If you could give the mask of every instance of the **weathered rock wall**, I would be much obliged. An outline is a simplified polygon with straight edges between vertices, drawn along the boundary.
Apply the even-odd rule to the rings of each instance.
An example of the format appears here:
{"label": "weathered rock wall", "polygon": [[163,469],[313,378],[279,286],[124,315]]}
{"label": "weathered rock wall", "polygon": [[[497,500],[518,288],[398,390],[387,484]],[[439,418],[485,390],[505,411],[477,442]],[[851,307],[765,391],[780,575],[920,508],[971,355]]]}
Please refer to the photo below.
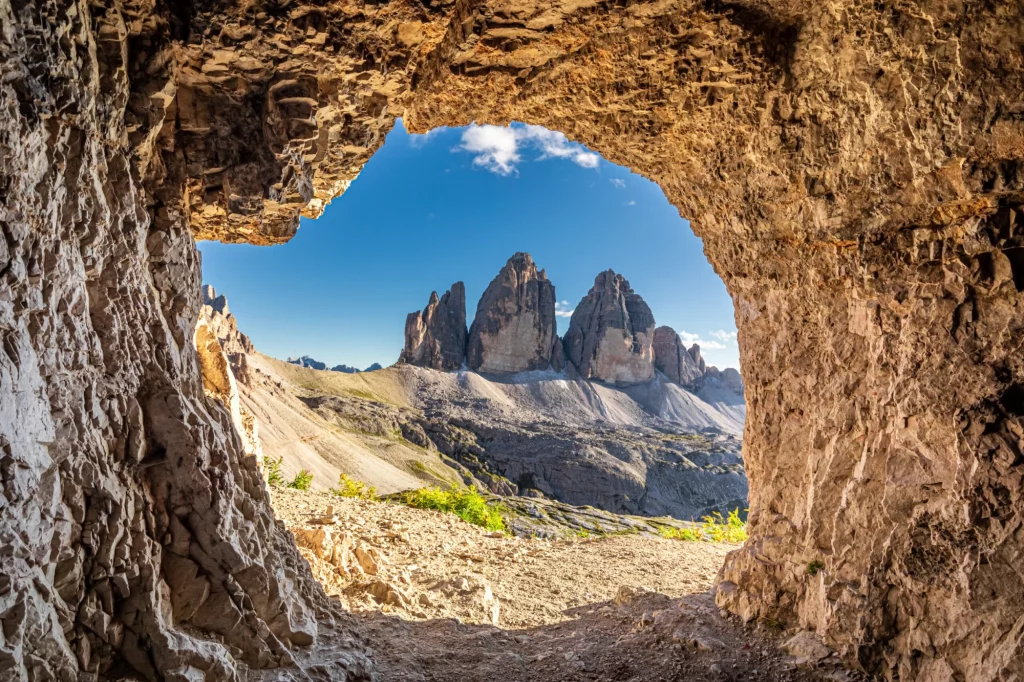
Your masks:
{"label": "weathered rock wall", "polygon": [[565,354],[584,378],[625,385],[641,383],[651,379],[655,376],[654,340],[655,320],[650,309],[640,296],[634,293],[629,284],[622,276],[609,270],[598,274],[592,288],[576,306],[564,339]]}
{"label": "weathered rock wall", "polygon": [[916,3],[766,0],[543,4],[482,2],[300,5],[281,0],[249,3],[0,2],[0,335],[0,451],[3,492],[0,608],[4,675],[65,680],[114,662],[175,677],[222,679],[236,669],[227,647],[238,647],[240,660],[268,665],[311,636],[314,593],[301,576],[292,542],[275,528],[256,469],[244,457],[223,405],[204,396],[192,334],[199,303],[199,266],[193,239],[277,243],[294,235],[299,211],[312,216],[347,186],[400,114],[410,129],[519,120],[556,129],[657,182],[692,225],[734,299],[749,407],[744,455],[751,486],[751,539],[724,567],[718,603],[747,617],[765,616],[815,629],[852,664],[904,680],[992,680],[1024,676],[1021,589],[1024,356],[1022,327],[1024,162],[1024,16],[1020,2],[922,0]]}
{"label": "weathered rock wall", "polygon": [[467,364],[473,370],[488,373],[509,373],[554,368],[560,371],[564,365],[555,317],[555,287],[547,278],[543,270],[539,270],[528,253],[516,253],[507,262],[482,295],[469,334],[467,349]]}
{"label": "weathered rock wall", "polygon": [[465,289],[463,282],[457,282],[441,297],[432,291],[428,304],[422,311],[408,314],[405,327],[404,346],[398,362],[442,370],[460,369],[466,357],[467,334]]}

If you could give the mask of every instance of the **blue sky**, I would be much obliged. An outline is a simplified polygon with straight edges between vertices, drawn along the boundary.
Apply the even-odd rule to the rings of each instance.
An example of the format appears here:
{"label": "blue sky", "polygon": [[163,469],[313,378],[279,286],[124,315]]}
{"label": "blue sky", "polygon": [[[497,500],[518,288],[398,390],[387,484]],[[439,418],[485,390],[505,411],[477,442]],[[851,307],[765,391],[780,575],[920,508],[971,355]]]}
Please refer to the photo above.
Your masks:
{"label": "blue sky", "polygon": [[288,243],[271,247],[200,242],[204,280],[226,296],[240,326],[262,353],[277,357],[308,355],[332,365],[343,363],[363,368],[376,361],[386,366],[395,361],[402,347],[405,314],[423,307],[434,289],[441,295],[454,281],[465,281],[470,322],[482,291],[514,252],[528,251],[557,288],[560,334],[568,328],[568,315],[602,270],[611,268],[625,276],[650,306],[659,325],[667,324],[680,331],[687,345],[697,339],[709,364],[738,367],[733,307],[723,284],[704,257],[702,245],[656,185],[543,128],[515,124],[509,128],[486,126],[436,130],[423,136],[408,135],[399,123],[345,194],[334,201],[317,221],[303,219],[297,235]]}

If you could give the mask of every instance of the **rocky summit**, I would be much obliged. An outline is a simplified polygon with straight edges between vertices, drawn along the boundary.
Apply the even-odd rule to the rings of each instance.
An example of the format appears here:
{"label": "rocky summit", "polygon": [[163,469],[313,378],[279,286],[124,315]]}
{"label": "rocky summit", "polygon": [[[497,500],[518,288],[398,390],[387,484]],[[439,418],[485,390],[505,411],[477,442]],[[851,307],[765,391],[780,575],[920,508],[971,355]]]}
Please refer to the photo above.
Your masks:
{"label": "rocky summit", "polygon": [[485,291],[479,302],[474,320],[469,332],[467,363],[472,370],[488,373],[515,372],[549,369],[561,370],[564,364],[555,318],[555,289],[543,270],[539,270],[528,253],[516,253],[508,261]]}
{"label": "rocky summit", "polygon": [[467,336],[465,288],[463,282],[457,282],[439,299],[437,293],[432,292],[427,306],[420,312],[409,313],[405,327],[405,345],[398,362],[442,370],[459,369],[464,362]]}
{"label": "rocky summit", "polygon": [[653,341],[655,323],[653,314],[643,299],[632,290],[628,281],[610,269],[597,275],[593,287],[575,308],[564,341],[566,354],[583,377],[615,384],[632,384],[641,383],[655,377]]}
{"label": "rocky summit", "polygon": [[655,329],[653,344],[655,368],[664,374],[670,381],[685,386],[693,386],[704,375],[704,368],[695,361],[684,346],[678,333],[669,326],[661,326]]}

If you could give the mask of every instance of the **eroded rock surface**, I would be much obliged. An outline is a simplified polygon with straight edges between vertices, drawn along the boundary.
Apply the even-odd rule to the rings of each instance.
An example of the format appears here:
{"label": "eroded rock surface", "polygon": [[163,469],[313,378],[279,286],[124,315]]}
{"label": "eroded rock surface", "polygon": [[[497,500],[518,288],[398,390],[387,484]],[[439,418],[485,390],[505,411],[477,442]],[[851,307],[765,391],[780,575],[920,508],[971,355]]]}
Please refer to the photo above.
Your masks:
{"label": "eroded rock surface", "polygon": [[697,363],[684,346],[678,333],[670,327],[662,326],[655,329],[653,340],[654,363],[657,370],[665,374],[668,379],[682,386],[694,386],[704,374],[703,368]]}
{"label": "eroded rock surface", "polygon": [[1024,18],[1017,3],[929,0],[913,3],[764,0],[546,4],[440,3],[332,4],[126,3],[0,3],[0,258],[2,542],[4,673],[32,679],[76,679],[123,666],[180,679],[230,679],[242,661],[265,666],[287,658],[287,645],[311,640],[315,596],[290,539],[275,526],[254,462],[245,456],[223,404],[205,394],[193,338],[201,287],[194,238],[272,244],[293,236],[301,213],[312,217],[347,187],[401,113],[409,129],[519,120],[555,129],[658,183],[696,232],[735,302],[749,408],[744,457],[751,484],[751,540],[727,559],[717,601],[734,613],[812,628],[850,664],[903,680],[966,679],[983,681],[1023,677],[1019,557],[1024,548],[1021,437],[1024,421],[1024,274],[1024,124],[1020,120]]}
{"label": "eroded rock surface", "polygon": [[405,346],[398,362],[442,370],[459,369],[464,363],[467,338],[465,288],[463,282],[457,282],[440,298],[432,292],[427,306],[421,311],[408,314],[405,329]]}
{"label": "eroded rock surface", "polygon": [[651,310],[639,295],[634,293],[627,280],[609,269],[595,277],[595,284],[574,310],[564,340],[565,354],[584,378],[625,385],[645,382],[654,377],[654,352],[653,347],[655,323]]}
{"label": "eroded rock surface", "polygon": [[553,368],[560,371],[564,365],[555,319],[555,289],[543,270],[539,270],[528,253],[516,253],[509,260],[482,295],[470,330],[467,351],[467,364],[473,370],[488,373],[508,373]]}

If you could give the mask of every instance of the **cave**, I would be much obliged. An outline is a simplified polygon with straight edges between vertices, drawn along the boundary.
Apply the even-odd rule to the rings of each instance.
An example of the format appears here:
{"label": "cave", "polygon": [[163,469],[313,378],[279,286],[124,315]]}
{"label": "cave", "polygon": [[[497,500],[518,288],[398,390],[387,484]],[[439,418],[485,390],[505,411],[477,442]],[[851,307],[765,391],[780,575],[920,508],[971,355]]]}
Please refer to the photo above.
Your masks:
{"label": "cave", "polygon": [[[734,301],[748,407],[744,452],[750,487],[750,541],[729,556],[718,578],[717,604],[745,619],[795,623],[816,632],[853,668],[898,680],[1006,680],[1024,677],[1024,593],[1021,589],[1024,359],[1020,264],[1024,238],[1023,12],[1018,4],[975,1],[800,3],[778,0],[541,3],[437,2],[37,2],[0,3],[0,336],[0,473],[3,494],[0,515],[0,670],[5,678],[36,680],[115,679],[127,672],[155,680],[239,679],[237,659],[256,669],[289,664],[292,648],[312,644],[330,610],[287,534],[275,524],[259,474],[222,404],[206,397],[193,335],[201,298],[197,240],[275,244],[294,236],[300,214],[312,218],[348,187],[400,115],[410,130],[518,120],[556,130],[657,183],[697,233]],[[348,676],[367,676],[373,661],[353,650]]]}

